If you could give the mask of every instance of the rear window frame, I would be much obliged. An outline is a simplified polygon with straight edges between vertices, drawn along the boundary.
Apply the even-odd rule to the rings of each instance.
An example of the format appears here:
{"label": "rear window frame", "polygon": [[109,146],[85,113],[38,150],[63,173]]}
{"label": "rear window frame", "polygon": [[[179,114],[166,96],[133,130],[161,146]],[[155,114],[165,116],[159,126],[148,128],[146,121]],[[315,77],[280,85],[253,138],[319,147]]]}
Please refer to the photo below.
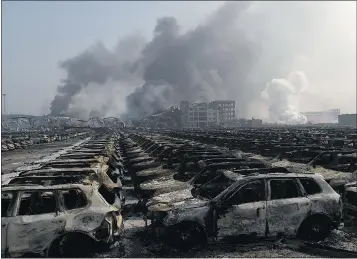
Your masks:
{"label": "rear window frame", "polygon": [[[58,192],[58,196],[57,194],[58,200],[58,201],[61,213],[62,212],[70,212],[72,211],[85,209],[89,207],[90,205],[89,199],[88,198],[84,191],[79,188],[69,188],[67,189],[63,189],[57,190]],[[69,190],[73,190],[81,192],[83,195],[84,201],[85,199],[86,204],[85,206],[73,209],[67,209],[64,203],[63,191],[71,191]]]}
{"label": "rear window frame", "polygon": [[[301,198],[305,196],[304,191],[301,187],[299,182],[298,182],[296,178],[292,177],[270,177],[272,178],[268,178],[266,182],[268,187],[267,190],[268,192],[267,201],[277,201],[296,198]],[[271,185],[271,181],[275,181],[276,180],[285,181],[290,180],[288,181],[293,181],[297,189],[299,196],[297,197],[286,198],[278,199],[272,199],[272,192]]]}
{"label": "rear window frame", "polygon": [[[110,206],[114,206],[115,203],[117,198],[115,193],[110,190],[103,184],[101,184],[96,191],[97,193],[100,197],[106,204]],[[114,194],[114,202],[112,203],[108,202],[106,198],[103,195],[100,190],[101,188],[106,189],[104,190],[112,194],[113,196]]]}
{"label": "rear window frame", "polygon": [[[323,193],[323,189],[318,182],[318,180],[317,182],[314,178],[308,177],[302,177],[297,179],[301,189],[303,191],[304,195],[308,196],[315,195]],[[311,194],[307,193],[307,192],[302,182],[300,181],[303,180],[308,180],[312,181],[319,187],[320,191],[316,193]]]}

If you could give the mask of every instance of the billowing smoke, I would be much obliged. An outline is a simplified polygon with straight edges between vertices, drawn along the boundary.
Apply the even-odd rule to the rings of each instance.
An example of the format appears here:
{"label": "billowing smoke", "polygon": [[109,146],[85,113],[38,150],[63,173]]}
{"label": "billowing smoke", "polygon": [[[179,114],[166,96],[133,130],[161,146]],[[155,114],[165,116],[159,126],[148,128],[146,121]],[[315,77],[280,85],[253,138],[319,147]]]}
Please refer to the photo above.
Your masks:
{"label": "billowing smoke", "polygon": [[[216,15],[205,24],[185,33],[181,34],[177,21],[173,18],[163,18],[158,20],[153,40],[149,42],[143,51],[141,61],[145,68],[143,78],[147,83],[127,98],[128,110],[134,116],[143,115],[148,111],[174,104],[178,104],[181,100],[193,101],[209,101],[216,99],[228,98],[230,93],[235,93],[234,98],[241,103],[245,101],[243,94],[249,90],[246,78],[257,58],[254,54],[260,49],[255,43],[248,40],[236,24],[236,17],[248,7],[247,3],[225,5]],[[229,33],[231,32],[240,33],[237,37]],[[160,84],[152,83],[158,81],[162,82]],[[156,84],[157,90],[154,90]]]}
{"label": "billowing smoke", "polygon": [[269,105],[269,118],[271,122],[274,122],[288,124],[303,124],[307,122],[307,118],[303,115],[300,114],[299,107],[299,99],[300,93],[308,87],[308,81],[304,73],[299,71],[297,71],[290,74],[287,78],[277,79],[273,79],[267,86],[262,93],[261,96]]}
{"label": "billowing smoke", "polygon": [[[348,83],[348,87],[355,87],[355,62],[355,36],[341,34],[342,26],[335,26],[342,20],[339,15],[334,14],[338,3],[328,2],[226,2],[203,23],[188,31],[182,31],[177,20],[171,16],[158,19],[150,42],[137,35],[122,39],[114,51],[107,50],[101,43],[81,54],[62,63],[61,67],[67,72],[67,78],[58,89],[58,93],[51,105],[51,111],[53,115],[64,113],[80,117],[99,116],[125,116],[131,118],[140,118],[159,109],[178,104],[183,100],[194,102],[224,99],[232,99],[236,101],[237,113],[240,117],[263,117],[263,113],[269,110],[269,120],[290,123],[303,123],[305,118],[299,115],[299,94],[307,84],[303,72],[290,73],[294,71],[304,71],[309,79],[310,85],[307,91],[326,92],[335,88],[335,84],[329,83],[344,79]],[[261,94],[264,89],[267,96],[268,108],[261,103]],[[333,22],[334,26],[325,26],[326,16]],[[330,53],[338,53],[343,56],[338,60]],[[335,34],[339,35],[339,41],[331,41]],[[291,73],[286,79],[271,79],[284,77]],[[341,69],[344,63],[348,69]]]}
{"label": "billowing smoke", "polygon": [[133,63],[128,61],[137,59],[137,54],[142,48],[144,44],[144,40],[142,37],[135,35],[119,42],[116,50],[112,52],[106,49],[103,44],[98,43],[86,51],[75,57],[62,62],[60,65],[67,73],[67,79],[63,80],[63,84],[57,88],[57,94],[51,104],[50,110],[52,115],[59,115],[63,114],[70,115],[85,119],[95,115],[102,117],[105,116],[118,116],[122,112],[115,112],[125,110],[125,97],[130,93],[130,89],[134,85],[142,84],[143,80],[138,75],[138,70]]}

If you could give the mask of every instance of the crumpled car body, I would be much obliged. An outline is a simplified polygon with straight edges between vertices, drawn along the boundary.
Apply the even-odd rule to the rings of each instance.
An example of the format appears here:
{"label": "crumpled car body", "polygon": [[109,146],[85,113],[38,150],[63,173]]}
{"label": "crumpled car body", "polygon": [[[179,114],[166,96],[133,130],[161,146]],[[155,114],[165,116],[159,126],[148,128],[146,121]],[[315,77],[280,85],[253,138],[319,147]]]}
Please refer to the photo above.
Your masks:
{"label": "crumpled car body", "polygon": [[140,184],[139,187],[140,191],[139,195],[143,197],[149,197],[176,190],[179,190],[187,186],[186,182],[179,181],[174,179],[172,174],[167,174],[169,175],[161,176],[152,180],[146,181]]}
{"label": "crumpled car body", "polygon": [[6,144],[2,144],[1,149],[2,152],[5,152],[9,150]]}
{"label": "crumpled car body", "polygon": [[[29,254],[34,254],[42,256],[49,256],[57,241],[64,238],[69,234],[75,234],[84,235],[96,243],[101,244],[110,244],[122,235],[123,227],[123,220],[118,208],[108,203],[98,191],[98,186],[77,184],[63,184],[65,185],[45,186],[6,186],[2,188],[2,202],[7,206],[2,217],[2,255],[8,257],[14,257],[25,256]],[[41,200],[32,199],[36,195],[41,198],[42,203],[35,203]],[[78,200],[73,199],[73,192],[79,196]]]}
{"label": "crumpled car body", "polygon": [[[339,226],[342,218],[342,202],[340,197],[318,174],[298,174],[292,173],[280,174],[265,174],[247,175],[234,183],[210,201],[201,197],[191,197],[188,190],[175,194],[187,199],[172,199],[167,205],[163,202],[151,205],[152,219],[152,225],[157,236],[173,239],[174,228],[180,230],[181,224],[190,224],[197,225],[211,241],[225,241],[237,238],[264,238],[283,235],[289,237],[293,237],[297,235],[309,224],[313,222],[328,222],[326,231]],[[296,197],[285,196],[285,198],[277,198],[276,193],[279,188],[273,189],[274,183],[279,182],[289,182],[297,188]],[[301,183],[307,179],[314,181],[319,187],[319,191],[307,193],[310,189]],[[262,194],[259,199],[252,198],[258,193]],[[256,183],[260,190],[253,191],[255,187],[251,189]],[[166,198],[162,196],[161,201]]]}
{"label": "crumpled car body", "polygon": [[[190,173],[191,177],[188,181],[180,181],[175,179],[173,174],[167,173],[169,174],[141,183],[139,186],[139,195],[145,198],[159,195],[165,193],[184,189],[189,188],[194,184],[204,183],[211,177],[213,177],[218,169],[223,168],[221,169],[234,167],[239,168],[243,166],[256,167],[262,168],[266,166],[264,164],[245,161],[237,162],[230,162],[229,163],[230,159],[222,158],[221,162],[216,161],[216,163],[213,163],[207,166],[204,162],[200,161],[198,166],[203,169],[195,173]],[[204,174],[209,172],[210,177],[206,178],[209,176]],[[226,160],[229,162],[222,162]],[[195,172],[195,170],[192,171]]]}
{"label": "crumpled car body", "polygon": [[356,219],[357,217],[357,182],[353,182],[345,185],[344,202],[344,210],[347,215],[350,215],[355,217]]}

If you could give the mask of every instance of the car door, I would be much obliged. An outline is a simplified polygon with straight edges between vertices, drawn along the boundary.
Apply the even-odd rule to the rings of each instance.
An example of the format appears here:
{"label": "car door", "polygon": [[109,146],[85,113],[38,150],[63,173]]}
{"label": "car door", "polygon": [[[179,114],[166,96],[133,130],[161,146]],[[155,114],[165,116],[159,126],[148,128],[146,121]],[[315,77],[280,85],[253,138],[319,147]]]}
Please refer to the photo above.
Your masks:
{"label": "car door", "polygon": [[9,223],[14,220],[13,213],[13,209],[15,205],[16,201],[17,193],[15,192],[3,191],[1,194],[1,210],[2,208],[1,215],[1,227],[2,225],[1,234],[1,256],[3,257],[7,257],[8,244],[8,240],[7,240],[9,232],[8,229]]}
{"label": "car door", "polygon": [[311,201],[306,197],[304,197],[300,188],[295,179],[279,178],[268,180],[268,195],[267,208],[268,234],[270,236],[277,236],[281,235],[286,236],[295,236],[300,225],[306,217],[311,209]]}
{"label": "car door", "polygon": [[261,179],[256,179],[248,182],[242,185],[230,195],[227,199],[218,202],[218,207],[216,210],[216,225],[217,239],[219,240],[240,237],[257,238],[265,236],[266,230],[266,199],[265,182]]}
{"label": "car door", "polygon": [[15,215],[12,220],[8,225],[8,233],[7,243],[9,255],[13,257],[23,256],[27,253],[32,253],[39,254],[46,249],[54,238],[54,237],[63,232],[65,225],[65,218],[58,215],[58,204],[57,193],[53,191],[29,191],[27,192],[21,192],[18,203],[15,209]]}

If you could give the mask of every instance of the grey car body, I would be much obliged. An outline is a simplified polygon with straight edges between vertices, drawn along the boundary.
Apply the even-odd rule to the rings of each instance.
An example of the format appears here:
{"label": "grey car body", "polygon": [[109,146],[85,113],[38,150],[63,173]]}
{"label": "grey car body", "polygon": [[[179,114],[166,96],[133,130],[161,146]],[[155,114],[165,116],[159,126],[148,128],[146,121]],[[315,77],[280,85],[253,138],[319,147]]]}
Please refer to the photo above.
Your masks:
{"label": "grey car body", "polygon": [[[187,225],[196,227],[198,234],[193,240],[222,241],[237,238],[265,238],[273,236],[295,236],[317,225],[323,233],[318,234],[313,233],[311,238],[317,238],[328,235],[331,229],[339,226],[342,215],[342,202],[340,196],[317,174],[273,173],[269,174],[256,174],[243,176],[221,193],[210,201],[199,197],[194,197],[190,199],[172,204],[154,215],[153,227],[158,236],[169,236],[176,241],[176,245],[182,241],[180,236],[185,230]],[[306,183],[312,180],[314,188],[307,187]],[[286,187],[278,188],[279,184]],[[285,194],[280,190],[284,189]]]}

